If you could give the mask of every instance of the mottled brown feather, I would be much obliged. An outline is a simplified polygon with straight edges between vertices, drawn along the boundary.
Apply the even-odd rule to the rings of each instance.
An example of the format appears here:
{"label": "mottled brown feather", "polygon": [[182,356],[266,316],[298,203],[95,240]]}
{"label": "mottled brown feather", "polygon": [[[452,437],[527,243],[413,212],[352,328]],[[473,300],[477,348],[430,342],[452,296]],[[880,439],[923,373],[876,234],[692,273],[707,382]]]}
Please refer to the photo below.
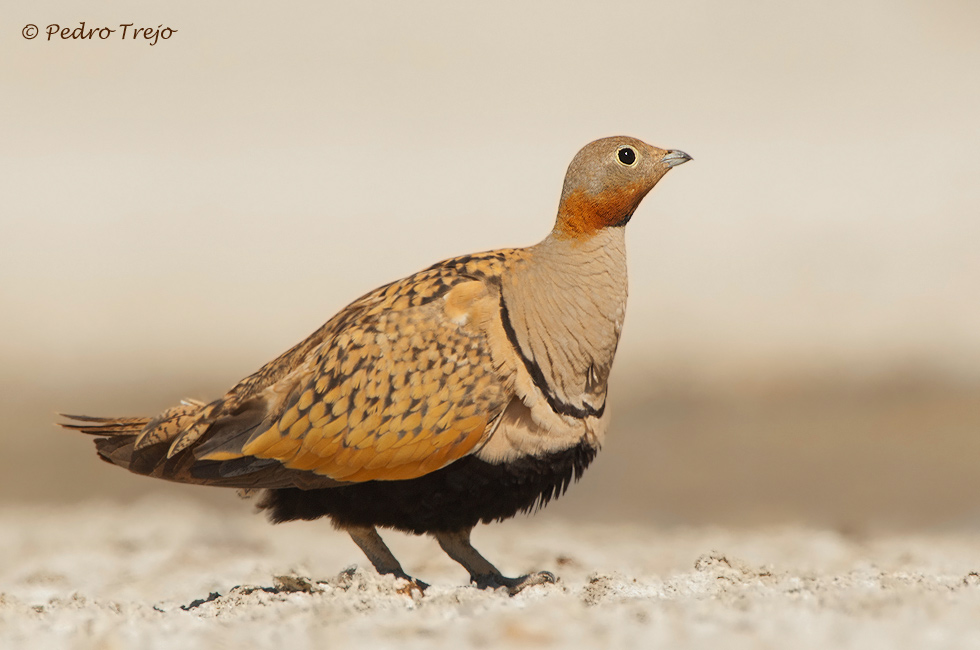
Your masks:
{"label": "mottled brown feather", "polygon": [[199,451],[200,460],[225,460],[241,456],[275,459],[288,467],[350,482],[412,478],[434,470],[471,452],[483,440],[490,424],[503,410],[510,397],[507,378],[495,372],[488,343],[479,320],[480,302],[495,302],[484,279],[478,278],[492,270],[476,258],[462,268],[475,275],[463,275],[449,265],[427,270],[362,299],[351,308],[367,305],[358,320],[351,322],[312,355],[313,370],[292,390],[293,404],[278,417],[265,422],[237,450],[224,446]]}
{"label": "mottled brown feather", "polygon": [[[110,445],[114,462],[125,453],[139,454],[159,445],[168,445],[154,476],[195,483],[194,474],[217,463],[235,463],[242,487],[274,487],[282,484],[282,471],[270,475],[263,464],[254,465],[275,480],[269,486],[242,471],[241,459],[274,460],[301,482],[355,482],[412,478],[435,470],[473,451],[483,442],[512,396],[512,382],[502,364],[493,360],[485,326],[497,308],[496,279],[504,268],[506,250],[451,259],[367,294],[344,309],[311,336],[232,388],[224,397],[209,404],[189,401],[167,410],[155,418],[75,418],[85,423],[65,426],[98,435],[137,436],[130,445]],[[226,475],[214,483],[235,484]]]}

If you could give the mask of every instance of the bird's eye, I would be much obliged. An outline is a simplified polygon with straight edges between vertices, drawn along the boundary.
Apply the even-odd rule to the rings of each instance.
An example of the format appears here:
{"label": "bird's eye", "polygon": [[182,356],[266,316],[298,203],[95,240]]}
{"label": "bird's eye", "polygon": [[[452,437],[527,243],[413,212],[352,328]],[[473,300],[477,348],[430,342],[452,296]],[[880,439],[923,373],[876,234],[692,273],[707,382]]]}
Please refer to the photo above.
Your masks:
{"label": "bird's eye", "polygon": [[623,165],[630,166],[634,164],[636,160],[636,154],[633,148],[625,146],[618,150],[618,159]]}

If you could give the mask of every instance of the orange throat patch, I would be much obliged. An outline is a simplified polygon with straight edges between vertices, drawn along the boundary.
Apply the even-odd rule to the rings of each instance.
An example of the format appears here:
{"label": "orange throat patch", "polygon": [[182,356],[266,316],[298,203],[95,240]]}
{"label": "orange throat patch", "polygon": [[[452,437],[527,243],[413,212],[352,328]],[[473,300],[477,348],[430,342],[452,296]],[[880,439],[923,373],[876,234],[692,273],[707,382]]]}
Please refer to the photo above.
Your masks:
{"label": "orange throat patch", "polygon": [[592,195],[583,190],[575,190],[565,197],[560,206],[555,231],[560,237],[579,239],[590,237],[602,229],[619,224],[630,216],[644,196],[636,186],[627,186]]}

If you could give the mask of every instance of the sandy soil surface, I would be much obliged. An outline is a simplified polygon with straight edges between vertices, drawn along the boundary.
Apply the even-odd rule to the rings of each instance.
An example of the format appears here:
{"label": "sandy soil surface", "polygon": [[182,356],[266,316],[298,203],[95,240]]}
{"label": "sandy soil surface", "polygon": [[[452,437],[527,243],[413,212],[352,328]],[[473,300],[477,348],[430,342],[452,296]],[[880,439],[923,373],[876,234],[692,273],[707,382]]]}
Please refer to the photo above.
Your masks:
{"label": "sandy soil surface", "polygon": [[6,506],[0,514],[0,648],[205,648],[275,646],[298,649],[350,644],[371,648],[548,647],[724,647],[728,648],[973,647],[980,645],[980,535],[966,534],[847,536],[831,531],[789,527],[733,531],[581,523],[545,516],[480,528],[474,543],[507,573],[547,568],[560,576],[559,584],[531,588],[515,597],[468,587],[464,572],[441,554],[432,540],[388,533],[386,537],[408,571],[433,584],[423,596],[405,587],[407,583],[375,575],[346,536],[320,522],[270,526],[246,506],[223,510],[185,499],[146,498],[126,506],[104,503],[46,509]]}

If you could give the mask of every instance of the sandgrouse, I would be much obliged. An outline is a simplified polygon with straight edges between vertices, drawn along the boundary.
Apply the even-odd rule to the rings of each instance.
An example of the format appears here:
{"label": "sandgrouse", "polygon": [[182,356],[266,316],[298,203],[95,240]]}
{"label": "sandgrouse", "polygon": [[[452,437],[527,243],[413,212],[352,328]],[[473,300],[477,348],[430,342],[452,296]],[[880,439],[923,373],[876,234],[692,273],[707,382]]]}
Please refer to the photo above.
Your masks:
{"label": "sandgrouse", "polygon": [[259,504],[274,522],[329,517],[336,527],[347,531],[380,573],[409,578],[377,532],[377,526],[433,536],[448,555],[467,569],[478,588],[506,588],[510,593],[556,579],[548,571],[507,579],[472,547],[469,535],[476,524],[502,520],[547,504],[580,477],[599,449],[607,430],[607,382],[623,323],[628,290],[624,229],[640,202],[668,170],[691,159],[684,152],[663,150],[629,137],[610,137],[590,143],[575,156],[568,169],[553,230],[538,245],[456,257],[379,288],[352,302],[306,339],[211,402],[186,401],[152,418],[100,418],[74,415],[64,426],[94,435],[98,453],[105,460],[139,474],[185,483],[263,490]]}

